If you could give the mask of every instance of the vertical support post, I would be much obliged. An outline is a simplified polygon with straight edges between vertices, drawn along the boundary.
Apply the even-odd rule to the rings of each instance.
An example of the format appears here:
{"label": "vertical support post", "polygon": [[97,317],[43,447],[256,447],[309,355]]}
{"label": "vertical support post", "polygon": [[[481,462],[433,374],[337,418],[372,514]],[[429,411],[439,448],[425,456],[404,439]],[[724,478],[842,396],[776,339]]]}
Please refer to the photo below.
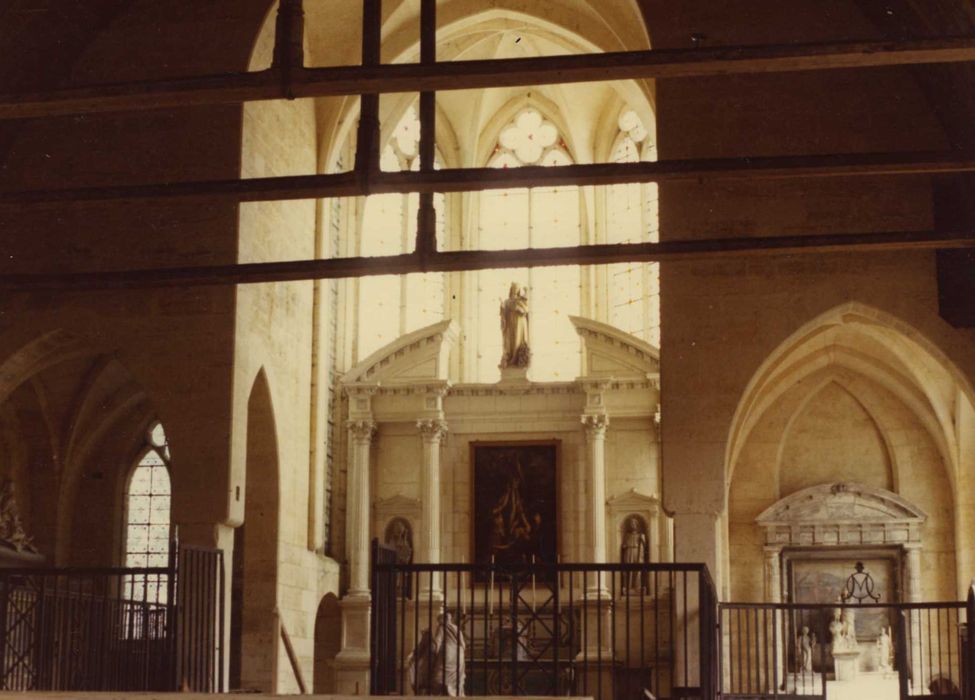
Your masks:
{"label": "vertical support post", "polygon": [[[420,94],[420,140],[419,151],[421,172],[433,172],[435,162],[436,102],[436,92],[425,91]],[[416,241],[416,251],[422,259],[437,250],[436,231],[436,214],[434,206],[434,196],[432,192],[419,194],[419,202]],[[436,52],[436,39],[437,15],[436,0],[421,0],[420,59],[422,65],[434,65],[437,59]]]}
{"label": "vertical support post", "polygon": [[907,634],[907,622],[904,616],[910,614],[910,608],[898,610],[896,615],[897,627],[897,635],[895,641],[895,661],[898,673],[899,685],[899,691],[901,700],[905,700],[910,697],[908,671]]}
{"label": "vertical support post", "polygon": [[[360,117],[357,135],[357,145],[355,163],[355,170],[363,192],[369,194],[371,177],[379,171],[379,94],[362,94],[360,100]],[[362,66],[378,66],[381,62],[382,0],[363,0],[362,51]]]}
{"label": "vertical support post", "polygon": [[303,0],[280,0],[277,18],[272,67],[280,73],[282,80],[282,90],[284,99],[294,100],[292,80],[295,73],[304,69],[304,23]]}
{"label": "vertical support post", "polygon": [[966,619],[964,635],[964,644],[962,652],[963,699],[970,700],[975,697],[975,581],[969,587],[966,605]]}

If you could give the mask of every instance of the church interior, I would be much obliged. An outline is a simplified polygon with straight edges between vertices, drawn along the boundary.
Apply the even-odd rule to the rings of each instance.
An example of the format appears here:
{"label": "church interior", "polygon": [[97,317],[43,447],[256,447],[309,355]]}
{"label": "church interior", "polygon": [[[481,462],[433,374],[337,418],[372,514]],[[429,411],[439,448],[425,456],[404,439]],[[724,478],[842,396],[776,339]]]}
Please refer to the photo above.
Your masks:
{"label": "church interior", "polygon": [[968,638],[975,555],[975,12],[970,0],[320,0],[7,0],[0,16],[0,690],[173,690],[443,695],[582,695],[598,698],[975,697],[975,636]]}

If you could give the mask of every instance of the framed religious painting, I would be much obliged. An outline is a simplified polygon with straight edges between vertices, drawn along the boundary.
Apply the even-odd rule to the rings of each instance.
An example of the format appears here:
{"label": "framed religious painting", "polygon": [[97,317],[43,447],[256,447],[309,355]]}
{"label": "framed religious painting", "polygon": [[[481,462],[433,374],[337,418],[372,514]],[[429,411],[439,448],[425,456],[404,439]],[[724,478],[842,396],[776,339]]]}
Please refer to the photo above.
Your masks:
{"label": "framed religious painting", "polygon": [[471,442],[473,521],[472,526],[474,562],[478,564],[496,563],[504,567],[516,568],[533,562],[556,562],[558,549],[558,527],[559,441],[495,443]]}

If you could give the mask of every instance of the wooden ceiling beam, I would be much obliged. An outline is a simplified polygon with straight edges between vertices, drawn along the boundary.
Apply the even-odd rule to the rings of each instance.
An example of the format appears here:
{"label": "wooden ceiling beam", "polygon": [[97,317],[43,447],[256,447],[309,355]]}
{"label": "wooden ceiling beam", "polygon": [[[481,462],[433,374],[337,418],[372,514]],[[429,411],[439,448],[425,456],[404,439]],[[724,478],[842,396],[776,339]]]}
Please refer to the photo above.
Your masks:
{"label": "wooden ceiling beam", "polygon": [[602,186],[622,183],[778,179],[946,174],[975,172],[975,151],[954,151],[808,155],[676,160],[638,163],[577,164],[557,167],[479,168],[410,172],[378,172],[368,167],[365,175],[351,171],[347,173],[207,181],[121,185],[45,190],[0,191],[0,206],[19,206],[44,203],[116,201],[155,199],[194,199],[245,202],[295,200],[331,197],[350,197],[389,193],[465,192],[498,189],[582,185]]}
{"label": "wooden ceiling beam", "polygon": [[75,291],[227,285],[297,281],[425,272],[467,271],[485,269],[644,262],[684,261],[763,256],[975,248],[975,231],[947,232],[906,231],[888,232],[751,237],[669,241],[657,243],[585,245],[576,247],[488,251],[462,251],[363,258],[351,258],[95,272],[6,274],[0,275],[0,292]]}
{"label": "wooden ceiling beam", "polygon": [[975,36],[920,39],[669,49],[508,59],[304,68],[297,66],[280,67],[263,71],[212,75],[63,88],[54,90],[0,94],[0,119],[34,118],[76,114],[238,103],[265,100],[390,93],[422,92],[636,79],[662,79],[975,61]]}

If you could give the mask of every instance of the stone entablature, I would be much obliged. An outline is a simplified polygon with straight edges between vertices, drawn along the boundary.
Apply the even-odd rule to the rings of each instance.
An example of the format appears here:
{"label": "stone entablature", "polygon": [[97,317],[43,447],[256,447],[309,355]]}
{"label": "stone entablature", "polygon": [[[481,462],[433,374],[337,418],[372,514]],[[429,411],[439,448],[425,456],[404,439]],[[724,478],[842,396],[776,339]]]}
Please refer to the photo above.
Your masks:
{"label": "stone entablature", "polygon": [[833,483],[819,485],[801,490],[782,499],[759,515],[755,522],[764,529],[766,547],[781,548],[795,546],[919,545],[921,541],[921,528],[927,516],[924,512],[898,495],[883,489],[854,483]]}
{"label": "stone entablature", "polygon": [[418,419],[438,419],[450,414],[461,424],[480,422],[485,425],[522,422],[524,414],[551,425],[576,422],[580,413],[603,413],[622,418],[652,418],[659,407],[659,364],[657,350],[650,345],[611,326],[588,319],[573,317],[572,321],[580,335],[586,361],[582,376],[572,381],[548,382],[451,383],[447,376],[449,353],[458,333],[457,323],[446,320],[408,334],[372,354],[347,372],[342,381],[349,399],[349,417],[375,420],[384,424],[411,423]]}

